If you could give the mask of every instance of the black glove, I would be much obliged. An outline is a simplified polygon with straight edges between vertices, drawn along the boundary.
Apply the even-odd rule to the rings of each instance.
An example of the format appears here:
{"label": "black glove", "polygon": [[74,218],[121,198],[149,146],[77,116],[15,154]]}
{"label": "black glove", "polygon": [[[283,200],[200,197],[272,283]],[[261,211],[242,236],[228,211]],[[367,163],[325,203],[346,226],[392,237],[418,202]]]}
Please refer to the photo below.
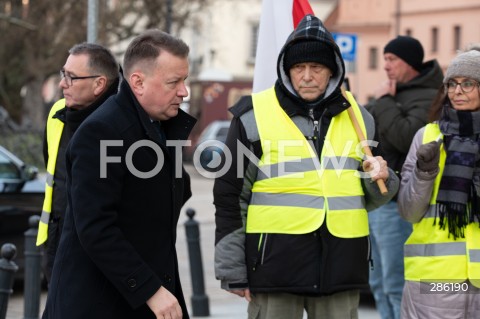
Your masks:
{"label": "black glove", "polygon": [[436,141],[433,141],[426,144],[422,144],[417,151],[417,166],[419,170],[426,172],[430,172],[436,170],[438,167],[440,155],[440,143]]}

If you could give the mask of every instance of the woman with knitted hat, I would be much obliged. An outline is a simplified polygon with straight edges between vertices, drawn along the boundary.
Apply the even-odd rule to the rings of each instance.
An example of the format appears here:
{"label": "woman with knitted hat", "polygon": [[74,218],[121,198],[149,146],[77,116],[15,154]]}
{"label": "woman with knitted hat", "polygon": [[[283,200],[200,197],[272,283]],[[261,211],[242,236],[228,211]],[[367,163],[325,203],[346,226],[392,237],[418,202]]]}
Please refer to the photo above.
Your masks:
{"label": "woman with knitted hat", "polygon": [[480,52],[475,49],[458,54],[452,61],[446,72],[440,98],[431,106],[436,120],[420,129],[414,138],[402,170],[402,177],[398,200],[400,213],[402,217],[413,224],[413,231],[406,243],[404,252],[405,270],[405,284],[402,302],[402,318],[477,318],[480,307],[480,112]]}

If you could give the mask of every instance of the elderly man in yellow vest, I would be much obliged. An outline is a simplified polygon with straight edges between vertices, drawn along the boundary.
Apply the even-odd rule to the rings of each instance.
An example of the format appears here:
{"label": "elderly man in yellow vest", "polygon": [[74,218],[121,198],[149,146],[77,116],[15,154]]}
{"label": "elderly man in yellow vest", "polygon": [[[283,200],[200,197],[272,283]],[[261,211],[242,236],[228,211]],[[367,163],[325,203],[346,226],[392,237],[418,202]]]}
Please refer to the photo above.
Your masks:
{"label": "elderly man in yellow vest", "polygon": [[[370,259],[367,212],[390,200],[398,190],[398,179],[381,157],[365,157],[359,146],[359,139],[347,111],[350,106],[353,110],[363,134],[368,140],[373,138],[375,129],[373,119],[363,108],[359,107],[349,92],[344,96],[341,91],[345,73],[345,68],[338,46],[318,18],[307,15],[289,37],[279,55],[277,67],[278,79],[271,89],[241,99],[231,110],[233,117],[224,152],[231,152],[233,165],[215,180],[214,202],[216,208],[215,272],[223,289],[249,300],[248,318],[275,319],[301,319],[305,310],[310,318],[358,318],[359,290],[368,288],[368,269]],[[371,181],[384,181],[389,192],[383,197],[377,185]]]}
{"label": "elderly man in yellow vest", "polygon": [[50,281],[53,265],[63,225],[63,217],[67,207],[66,187],[65,153],[69,140],[82,122],[102,104],[107,98],[116,93],[119,83],[119,66],[111,52],[98,44],[88,43],[74,45],[69,51],[69,56],[60,72],[61,78],[59,85],[65,98],[56,102],[50,110],[45,130],[44,149],[44,155],[47,171],[47,177],[44,202],[37,240],[37,246],[45,243],[46,247],[43,263],[44,272],[48,281]]}

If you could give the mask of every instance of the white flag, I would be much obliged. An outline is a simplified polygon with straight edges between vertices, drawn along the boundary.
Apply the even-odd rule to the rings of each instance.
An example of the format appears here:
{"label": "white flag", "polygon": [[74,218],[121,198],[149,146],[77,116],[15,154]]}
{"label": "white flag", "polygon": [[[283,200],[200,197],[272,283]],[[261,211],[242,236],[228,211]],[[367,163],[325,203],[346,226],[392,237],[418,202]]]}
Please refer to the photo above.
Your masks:
{"label": "white flag", "polygon": [[303,17],[307,14],[314,14],[308,0],[263,0],[256,54],[253,87],[253,93],[259,92],[273,86],[277,78],[276,64],[279,53],[287,38]]}

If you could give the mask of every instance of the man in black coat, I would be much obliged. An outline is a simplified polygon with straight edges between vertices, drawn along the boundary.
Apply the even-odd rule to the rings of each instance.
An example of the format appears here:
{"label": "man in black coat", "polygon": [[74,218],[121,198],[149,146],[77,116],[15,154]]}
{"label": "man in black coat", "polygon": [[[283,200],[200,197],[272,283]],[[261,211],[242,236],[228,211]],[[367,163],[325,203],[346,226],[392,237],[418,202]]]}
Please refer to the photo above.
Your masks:
{"label": "man in black coat", "polygon": [[148,30],[134,39],[127,49],[124,59],[125,78],[122,82],[118,94],[110,98],[80,126],[67,148],[68,204],[63,233],[54,266],[46,308],[42,318],[87,318],[91,319],[120,318],[189,318],[180,284],[175,246],[177,224],[181,207],[191,195],[189,177],[182,167],[179,148],[182,140],[186,140],[196,120],[179,109],[182,99],[188,95],[185,83],[188,73],[188,46],[182,41],[158,30]]}
{"label": "man in black coat", "polygon": [[37,245],[44,244],[43,271],[48,282],[50,282],[54,261],[62,230],[67,201],[65,155],[67,146],[71,138],[82,122],[111,96],[117,92],[119,84],[119,66],[110,50],[100,45],[92,43],[81,43],[73,46],[69,51],[69,55],[60,72],[61,76],[59,86],[62,91],[64,98],[58,101],[52,106],[46,123],[43,148],[47,174],[46,192],[37,239]]}

